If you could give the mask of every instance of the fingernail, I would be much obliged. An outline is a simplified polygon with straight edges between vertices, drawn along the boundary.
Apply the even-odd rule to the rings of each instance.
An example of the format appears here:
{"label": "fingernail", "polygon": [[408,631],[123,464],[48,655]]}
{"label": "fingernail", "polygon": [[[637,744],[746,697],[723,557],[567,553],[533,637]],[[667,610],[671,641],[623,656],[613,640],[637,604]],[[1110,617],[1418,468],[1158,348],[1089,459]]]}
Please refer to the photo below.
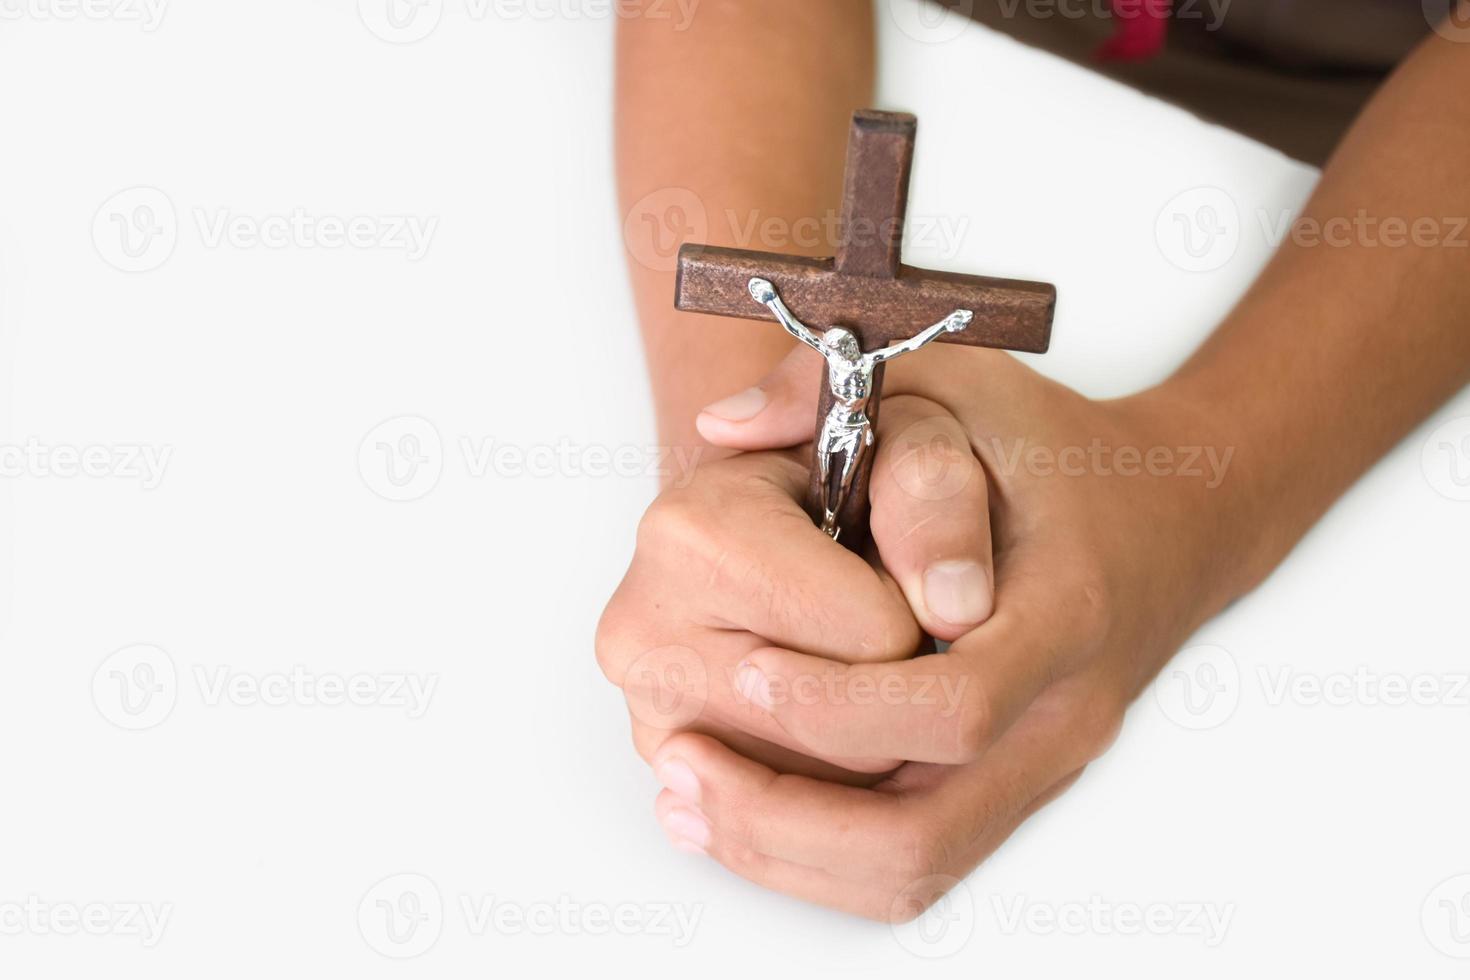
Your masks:
{"label": "fingernail", "polygon": [[989,615],[992,607],[992,596],[987,574],[981,565],[972,561],[943,561],[930,566],[925,573],[923,581],[924,602],[930,613],[946,623],[957,626],[978,624]]}
{"label": "fingernail", "polygon": [[691,810],[683,808],[675,808],[668,811],[663,820],[663,827],[668,835],[672,838],[676,846],[686,844],[703,853],[711,838],[711,827],[702,816]]}
{"label": "fingernail", "polygon": [[765,391],[758,387],[752,387],[707,406],[701,411],[727,421],[742,422],[751,419],[765,408],[769,400]]}
{"label": "fingernail", "polygon": [[767,712],[771,711],[773,702],[771,693],[770,682],[762,672],[752,664],[746,663],[739,666],[735,678],[736,687],[739,694],[757,707]]}
{"label": "fingernail", "polygon": [[696,775],[689,765],[682,760],[676,758],[665,761],[655,768],[656,777],[662,785],[683,799],[696,804],[700,801],[700,784]]}

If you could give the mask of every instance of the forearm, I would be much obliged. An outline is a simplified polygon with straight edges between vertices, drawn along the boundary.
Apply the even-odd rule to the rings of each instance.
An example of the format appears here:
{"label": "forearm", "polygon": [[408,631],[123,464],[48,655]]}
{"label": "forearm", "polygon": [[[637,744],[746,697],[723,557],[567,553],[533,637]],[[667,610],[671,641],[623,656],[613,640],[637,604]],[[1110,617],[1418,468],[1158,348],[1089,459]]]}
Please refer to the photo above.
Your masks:
{"label": "forearm", "polygon": [[[851,112],[870,101],[873,75],[873,25],[869,6],[845,0],[706,0],[684,32],[669,18],[622,18],[617,41],[616,150],[622,213],[633,216],[630,236],[653,230],[635,210],[647,210],[666,237],[655,254],[630,242],[629,269],[651,377],[661,441],[676,446],[701,445],[693,422],[701,406],[760,377],[792,347],[786,333],[744,321],[677,313],[672,307],[675,276],[669,256],[677,232],[714,244],[796,254],[825,255],[836,251],[832,231],[840,195],[845,143]],[[682,202],[698,202],[684,224],[664,225],[666,206]]]}
{"label": "forearm", "polygon": [[[1470,259],[1462,216],[1470,215],[1470,185],[1463,176],[1470,159],[1470,109],[1461,96],[1470,86],[1470,49],[1434,36],[1394,76],[1358,121],[1327,168],[1300,221],[1306,235],[1290,235],[1261,277],[1221,328],[1172,380],[1141,399],[1164,404],[1235,450],[1233,468],[1214,510],[1229,509],[1228,534],[1217,546],[1240,557],[1220,597],[1227,601],[1261,580],[1347,487],[1432,410],[1470,380]],[[1416,243],[1397,222],[1426,230]]]}

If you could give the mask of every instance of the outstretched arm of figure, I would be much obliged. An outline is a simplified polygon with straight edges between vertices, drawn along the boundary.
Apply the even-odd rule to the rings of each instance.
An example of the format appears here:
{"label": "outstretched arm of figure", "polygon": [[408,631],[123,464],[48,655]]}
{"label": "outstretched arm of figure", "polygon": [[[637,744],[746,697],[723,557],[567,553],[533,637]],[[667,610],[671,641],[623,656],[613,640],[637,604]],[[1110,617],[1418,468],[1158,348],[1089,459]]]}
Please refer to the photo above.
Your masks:
{"label": "outstretched arm of figure", "polygon": [[943,320],[927,328],[912,338],[873,352],[869,356],[874,364],[880,363],[898,356],[915,351],[937,338],[942,333],[957,332],[966,328],[973,318],[973,312],[966,310],[956,310]]}
{"label": "outstretched arm of figure", "polygon": [[756,301],[768,307],[788,333],[819,352],[824,352],[820,338],[809,328],[796,319],[785,305],[770,282],[760,278],[753,278],[749,284],[749,291]]}

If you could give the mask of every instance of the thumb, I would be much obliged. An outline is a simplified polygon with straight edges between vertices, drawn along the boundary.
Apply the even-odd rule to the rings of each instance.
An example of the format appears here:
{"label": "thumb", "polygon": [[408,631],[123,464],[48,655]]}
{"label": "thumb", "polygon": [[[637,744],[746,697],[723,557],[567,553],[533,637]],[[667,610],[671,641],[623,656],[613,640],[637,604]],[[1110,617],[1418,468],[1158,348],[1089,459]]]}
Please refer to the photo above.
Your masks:
{"label": "thumb", "polygon": [[974,455],[962,424],[939,404],[920,397],[901,395],[885,400],[870,491],[872,536],[884,566],[899,584],[923,629],[938,640],[954,641],[990,617],[994,604],[994,569],[989,511],[989,491],[985,471]]}
{"label": "thumb", "polygon": [[705,407],[696,418],[696,426],[701,436],[715,446],[744,451],[777,449],[800,445],[811,440],[816,416],[823,363],[819,354],[804,345],[795,345],[790,353],[758,384]]}

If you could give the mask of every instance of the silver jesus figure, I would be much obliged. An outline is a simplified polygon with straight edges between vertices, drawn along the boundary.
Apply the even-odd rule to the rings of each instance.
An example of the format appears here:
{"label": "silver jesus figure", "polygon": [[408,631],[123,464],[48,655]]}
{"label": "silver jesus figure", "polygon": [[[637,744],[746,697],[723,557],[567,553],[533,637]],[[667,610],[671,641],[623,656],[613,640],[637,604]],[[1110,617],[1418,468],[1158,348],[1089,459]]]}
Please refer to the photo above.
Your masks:
{"label": "silver jesus figure", "polygon": [[971,310],[957,310],[908,340],[864,354],[852,332],[836,325],[820,336],[794,318],[769,281],[755,277],[748,283],[751,296],[770,310],[789,333],[821,354],[827,362],[830,389],[835,401],[822,424],[816,447],[823,518],[821,529],[836,540],[840,532],[836,522],[864,455],[872,447],[874,439],[866,409],[870,398],[874,371],[878,364],[919,349],[944,333],[958,332],[966,328],[974,316]]}

